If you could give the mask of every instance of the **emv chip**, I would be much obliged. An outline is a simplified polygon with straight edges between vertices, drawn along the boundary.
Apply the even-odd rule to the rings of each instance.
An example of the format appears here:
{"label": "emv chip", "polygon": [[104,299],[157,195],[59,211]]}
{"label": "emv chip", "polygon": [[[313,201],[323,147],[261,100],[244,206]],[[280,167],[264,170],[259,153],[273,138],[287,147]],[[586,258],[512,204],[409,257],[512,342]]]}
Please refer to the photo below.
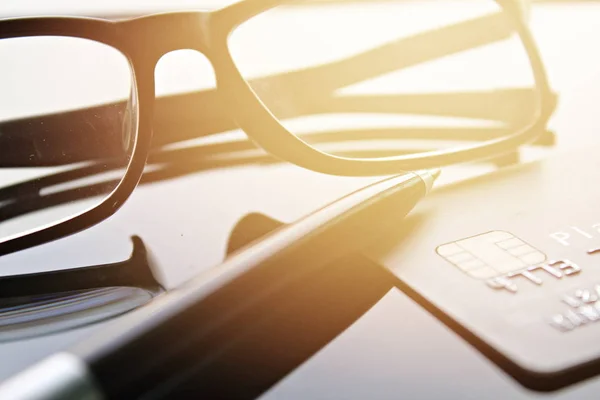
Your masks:
{"label": "emv chip", "polygon": [[437,253],[451,263],[470,276],[477,279],[489,279],[531,266],[546,261],[546,255],[537,249],[510,233],[503,231],[494,231],[445,244],[437,247]]}

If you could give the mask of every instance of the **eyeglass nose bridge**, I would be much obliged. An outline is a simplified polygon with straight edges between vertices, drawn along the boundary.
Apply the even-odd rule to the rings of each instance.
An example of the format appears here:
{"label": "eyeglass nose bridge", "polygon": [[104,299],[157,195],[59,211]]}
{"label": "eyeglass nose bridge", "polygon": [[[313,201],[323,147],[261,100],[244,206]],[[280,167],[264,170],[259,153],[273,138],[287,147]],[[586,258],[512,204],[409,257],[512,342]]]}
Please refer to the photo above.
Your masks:
{"label": "eyeglass nose bridge", "polygon": [[[138,128],[141,133],[137,137],[137,147],[141,147],[140,154],[144,152],[143,148],[162,145],[161,136],[149,135],[149,137],[144,133],[164,129],[160,121],[177,121],[185,124],[190,115],[195,115],[197,107],[215,109],[220,109],[223,103],[221,92],[218,88],[218,73],[220,62],[220,52],[227,52],[228,24],[223,24],[216,11],[193,11],[155,14],[120,22],[119,30],[120,44],[131,59],[138,91],[143,110],[141,117],[149,120]],[[201,86],[208,90],[202,98],[194,101],[186,97],[181,101],[162,102],[160,108],[155,105],[162,100],[156,96],[161,96],[160,90],[161,82],[157,82],[157,72],[162,60],[172,53],[190,49],[202,58],[205,66],[210,65],[211,87],[205,87],[203,81]],[[177,129],[169,126],[169,141],[178,136]],[[198,76],[203,79],[203,69],[199,69]],[[169,92],[172,88],[170,82],[167,86]],[[179,87],[179,76],[175,85]],[[198,60],[190,60],[195,64]],[[195,82],[191,82],[192,88]]]}
{"label": "eyeglass nose bridge", "polygon": [[213,21],[216,15],[214,11],[194,11],[192,12],[179,12],[150,15],[122,22],[123,26],[123,35],[130,53],[138,57],[142,57],[146,64],[150,63],[154,65],[159,61],[161,57],[173,51],[188,49],[198,51],[211,60],[211,54],[214,50],[217,37],[226,38],[226,32],[215,29]]}

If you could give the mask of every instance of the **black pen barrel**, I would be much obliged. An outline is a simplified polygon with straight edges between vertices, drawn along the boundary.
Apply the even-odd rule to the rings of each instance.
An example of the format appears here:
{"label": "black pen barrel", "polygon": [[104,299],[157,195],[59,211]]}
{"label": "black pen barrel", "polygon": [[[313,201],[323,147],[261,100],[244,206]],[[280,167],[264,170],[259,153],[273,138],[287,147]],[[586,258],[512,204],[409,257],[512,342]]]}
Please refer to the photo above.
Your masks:
{"label": "black pen barrel", "polygon": [[135,398],[154,393],[166,393],[184,377],[186,372],[208,361],[214,349],[215,338],[228,334],[227,326],[265,298],[286,288],[295,281],[350,253],[359,250],[399,224],[430,188],[435,176],[411,173],[386,179],[355,192],[290,225],[281,228],[266,237],[239,250],[219,266],[194,278],[181,287],[158,298],[150,304],[112,325],[100,335],[91,338],[71,349],[68,353],[87,365],[87,376],[106,398]]}

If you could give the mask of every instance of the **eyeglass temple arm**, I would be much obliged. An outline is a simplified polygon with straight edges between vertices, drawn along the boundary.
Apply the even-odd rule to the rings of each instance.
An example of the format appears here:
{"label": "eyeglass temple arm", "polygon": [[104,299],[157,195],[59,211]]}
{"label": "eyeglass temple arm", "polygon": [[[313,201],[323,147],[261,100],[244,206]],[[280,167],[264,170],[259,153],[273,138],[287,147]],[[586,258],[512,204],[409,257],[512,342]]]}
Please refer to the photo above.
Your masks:
{"label": "eyeglass temple arm", "polygon": [[137,236],[132,236],[133,250],[130,258],[122,262],[46,272],[0,277],[0,298],[9,298],[44,295],[107,287],[138,287],[156,291],[162,287],[154,276],[153,271],[156,267],[152,265],[145,246],[141,238]]}
{"label": "eyeglass temple arm", "polygon": [[[359,140],[395,140],[410,139],[419,140],[486,141],[504,136],[513,130],[512,124],[524,124],[519,115],[529,117],[533,111],[531,107],[533,92],[527,89],[514,89],[498,92],[493,92],[387,96],[349,96],[330,100],[330,110],[337,112],[363,112],[396,113],[398,109],[411,110],[413,114],[444,116],[463,116],[482,119],[501,119],[503,113],[511,113],[515,121],[497,126],[481,127],[440,127],[412,126],[326,130],[313,131],[305,139],[312,143],[340,143]],[[203,169],[212,169],[256,162],[270,162],[263,155],[241,154],[243,152],[257,150],[256,146],[249,140],[234,140],[221,143],[207,143],[175,149],[154,151],[149,155],[148,164],[180,162],[194,162]],[[27,210],[28,200],[39,203],[42,190],[52,186],[97,174],[123,166],[120,159],[99,159],[82,166],[6,186],[0,189],[0,202],[19,198],[19,204],[7,204],[1,205],[4,217],[0,219],[11,219],[11,209],[19,215]],[[536,145],[553,145],[552,134],[540,132]],[[556,105],[556,95],[546,99],[548,115],[552,113]],[[94,195],[91,185],[85,193]],[[47,202],[52,202],[51,197],[45,196]],[[95,188],[101,193],[101,185]],[[63,197],[54,199],[61,202]],[[312,114],[310,108],[307,113]]]}
{"label": "eyeglass temple arm", "polygon": [[1,167],[24,166],[30,163],[34,165],[61,165],[98,158],[99,154],[105,157],[115,157],[124,155],[121,137],[122,131],[113,129],[114,120],[119,120],[124,111],[126,102],[121,102],[66,112],[32,117],[4,122],[0,123],[0,147],[2,154],[0,161]]}
{"label": "eyeglass temple arm", "polygon": [[[99,159],[123,157],[126,153],[123,147],[123,129],[114,129],[114,121],[121,118],[126,106],[126,101],[70,111],[0,122],[0,167],[54,166]],[[235,124],[220,108],[215,90],[162,97],[157,99],[155,117],[158,131],[166,134],[158,135],[155,146],[177,142],[199,136],[208,135],[234,128]],[[193,104],[203,111],[201,116],[191,110]],[[186,135],[176,135],[179,130]]]}
{"label": "eyeglass temple arm", "polygon": [[[332,113],[364,113],[417,115],[443,117],[455,117],[469,119],[476,119],[501,122],[497,125],[509,127],[513,126],[521,127],[530,121],[536,110],[537,101],[535,97],[537,94],[535,89],[523,88],[514,88],[491,91],[417,94],[394,95],[360,95],[323,98],[306,104],[305,114],[310,115],[318,113],[325,108]],[[547,98],[548,108],[553,110],[556,104],[556,95],[552,94]],[[294,115],[282,115],[282,118],[292,118]]]}
{"label": "eyeglass temple arm", "polygon": [[[316,89],[330,91],[376,76],[503,39],[512,33],[506,26],[502,12],[490,15],[394,41],[357,55],[329,64],[272,76],[256,79],[257,87],[263,87],[266,82],[276,82],[295,94],[306,93],[305,98]],[[96,125],[90,130],[90,122],[110,121],[124,111],[125,105],[124,101],[116,103],[84,109],[0,123],[0,148],[3,154],[0,160],[0,167],[41,166],[61,165],[95,159],[122,156],[121,140],[113,136],[121,134],[121,130],[105,129]],[[158,146],[236,128],[226,111],[215,89],[156,99],[154,145]],[[279,93],[259,93],[260,97],[269,104],[269,97],[279,99]],[[299,116],[306,111],[298,108]],[[198,115],[198,110],[203,110],[202,115]],[[421,51],[410,51],[416,48]]]}
{"label": "eyeglass temple arm", "polygon": [[[243,140],[229,143],[210,144],[155,152],[150,157],[147,164],[157,166],[142,176],[140,184],[153,183],[184,176],[196,172],[254,164],[259,165],[277,164],[279,160],[265,153],[249,140]],[[0,204],[1,222],[32,212],[108,192],[118,184],[114,179],[68,189],[47,195],[40,195],[41,190],[48,187],[104,172],[112,166],[102,163],[79,168],[26,181],[0,189],[0,201],[5,200],[6,204]],[[343,143],[354,140],[379,139],[417,138],[423,140],[489,140],[504,136],[511,131],[506,128],[445,128],[408,128],[406,129],[390,129],[327,131],[311,134],[311,143]],[[335,151],[338,155],[354,158],[382,157],[412,154],[434,150],[436,147],[426,148],[388,149],[360,149]],[[484,161],[501,167],[519,162],[518,154],[509,153]],[[552,131],[542,130],[536,145],[549,146],[555,142]]]}
{"label": "eyeglass temple arm", "polygon": [[[279,77],[277,83],[283,83],[287,89],[309,94],[316,90],[331,92],[338,89],[379,76],[399,70],[419,65],[431,61],[507,39],[516,32],[508,22],[504,11],[491,14],[464,21],[451,25],[441,27],[388,42],[376,47],[340,60],[321,65],[312,66],[302,70],[285,73]],[[263,86],[260,78],[255,81],[257,87],[267,86],[268,80]],[[270,80],[270,76],[261,79]]]}
{"label": "eyeglass temple arm", "polygon": [[[0,168],[56,166],[101,159],[122,158],[126,155],[121,146],[121,139],[114,136],[120,133],[107,128],[104,132],[89,129],[85,122],[95,112],[91,109],[83,111],[79,110],[61,114],[0,123]],[[498,121],[509,125],[518,125],[522,119],[530,117],[532,112],[532,97],[536,94],[534,89],[508,89],[492,92],[434,94],[414,94],[395,96],[350,96],[323,98],[319,101],[307,102],[304,109],[298,108],[295,113],[281,113],[280,118],[290,118],[325,112],[342,112],[405,113],[430,116],[469,118]],[[153,148],[159,148],[167,144],[216,134],[237,128],[233,120],[224,114],[223,110],[211,114],[188,112],[188,118],[170,121],[169,110],[175,107],[167,103],[171,100],[178,101],[177,96],[156,99],[166,107],[157,106],[158,112],[155,121]],[[187,106],[187,111],[201,102],[199,92],[198,98]],[[556,99],[555,95],[549,102],[554,105]],[[42,121],[44,126],[43,131],[38,128]],[[206,107],[197,105],[199,111]]]}

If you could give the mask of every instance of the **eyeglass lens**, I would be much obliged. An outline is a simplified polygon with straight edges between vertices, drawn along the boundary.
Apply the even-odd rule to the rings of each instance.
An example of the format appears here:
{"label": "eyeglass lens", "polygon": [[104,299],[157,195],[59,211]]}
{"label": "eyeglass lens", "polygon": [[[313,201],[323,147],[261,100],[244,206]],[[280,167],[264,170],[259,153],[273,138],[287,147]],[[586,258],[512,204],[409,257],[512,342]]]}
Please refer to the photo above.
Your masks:
{"label": "eyeglass lens", "polygon": [[[72,217],[101,203],[115,188],[124,176],[134,145],[137,129],[137,107],[135,85],[128,59],[117,50],[105,44],[81,38],[47,36],[37,37],[11,38],[0,40],[0,155],[0,240],[15,235]],[[65,113],[82,109],[71,118],[64,118]]]}
{"label": "eyeglass lens", "polygon": [[419,1],[302,2],[280,6],[266,11],[240,25],[230,37],[229,48],[236,65],[259,98],[286,129],[325,153],[360,158],[386,157],[463,146],[511,134],[532,123],[539,105],[532,69],[524,46],[517,32],[514,18],[518,17],[503,9],[494,0],[471,0],[468,5],[449,0]]}

